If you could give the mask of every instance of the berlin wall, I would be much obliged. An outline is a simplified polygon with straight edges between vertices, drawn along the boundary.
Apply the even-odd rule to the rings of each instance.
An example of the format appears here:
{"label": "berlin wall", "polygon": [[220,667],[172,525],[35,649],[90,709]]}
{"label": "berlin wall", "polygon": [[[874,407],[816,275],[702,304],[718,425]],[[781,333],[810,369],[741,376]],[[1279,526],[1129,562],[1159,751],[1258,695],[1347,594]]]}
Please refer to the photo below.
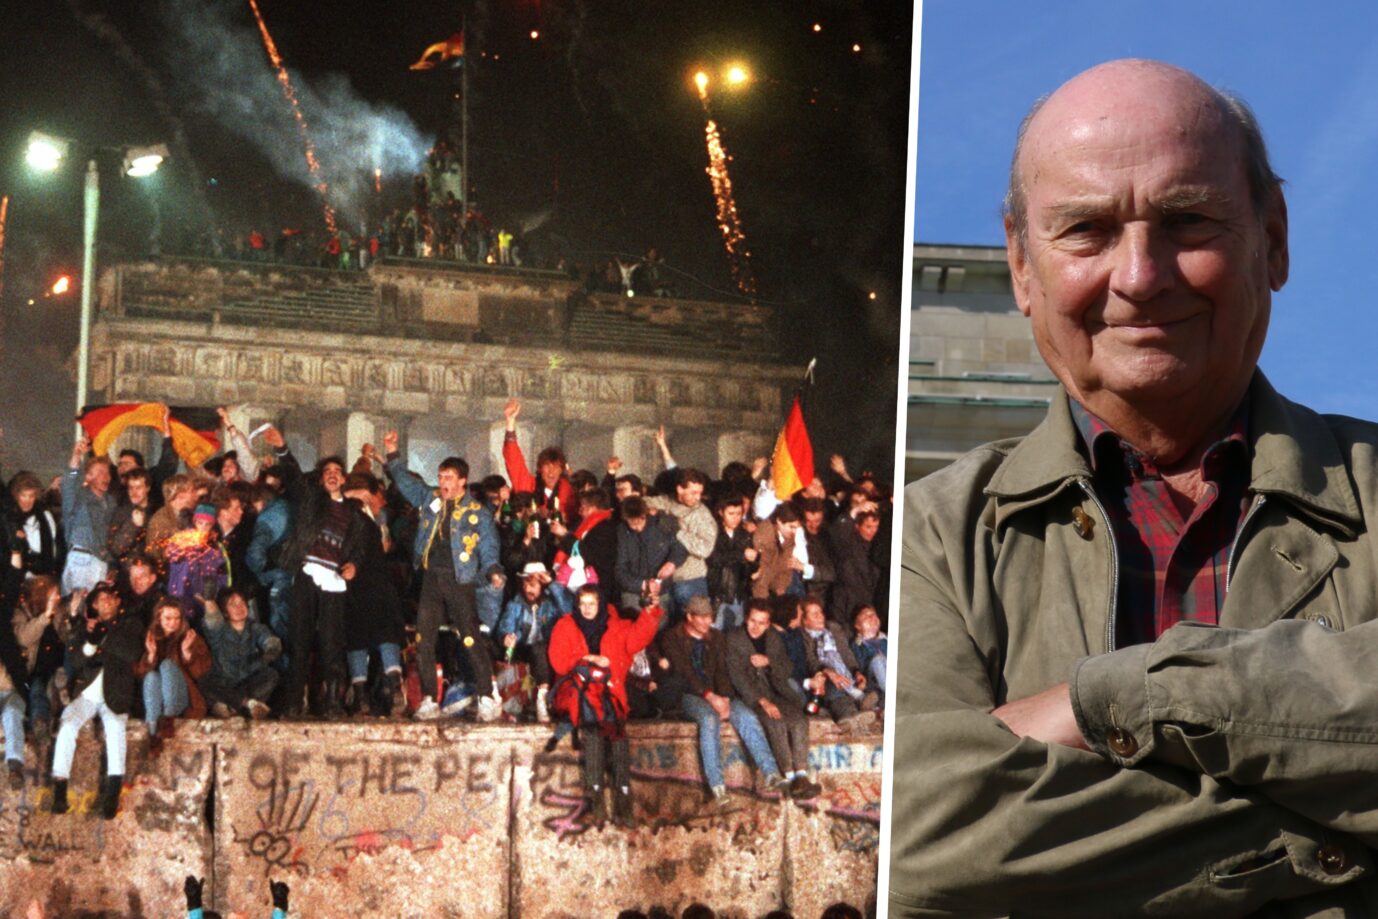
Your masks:
{"label": "berlin wall", "polygon": [[158,754],[150,757],[142,725],[131,724],[129,772],[118,818],[104,822],[94,812],[100,744],[91,727],[84,729],[72,781],[72,812],[56,817],[31,747],[23,791],[0,791],[0,917],[21,916],[34,897],[46,904],[49,916],[73,916],[104,910],[108,916],[155,917],[184,915],[183,880],[188,873],[206,877],[207,907],[267,915],[270,880],[286,880],[292,887],[292,913],[306,917],[611,917],[622,908],[663,905],[675,912],[698,899],[728,917],[755,917],[782,906],[809,918],[837,900],[873,910],[877,875],[882,754],[878,725],[849,731],[824,722],[812,723],[810,763],[825,794],[800,805],[763,790],[731,731],[725,731],[723,748],[731,805],[712,812],[705,805],[694,728],[686,722],[631,725],[636,828],[590,827],[584,819],[579,759],[567,738],[548,753],[549,726],[452,724],[183,722]]}

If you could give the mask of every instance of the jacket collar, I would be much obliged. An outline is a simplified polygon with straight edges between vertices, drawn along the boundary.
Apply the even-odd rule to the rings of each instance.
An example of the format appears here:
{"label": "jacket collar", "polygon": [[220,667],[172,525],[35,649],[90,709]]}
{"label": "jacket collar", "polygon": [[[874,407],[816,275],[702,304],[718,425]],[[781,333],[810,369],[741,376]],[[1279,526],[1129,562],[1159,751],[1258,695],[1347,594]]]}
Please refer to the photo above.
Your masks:
{"label": "jacket collar", "polygon": [[[1305,513],[1352,536],[1362,527],[1362,519],[1343,455],[1327,422],[1318,414],[1279,395],[1259,369],[1246,396],[1250,401],[1251,493],[1283,496]],[[996,501],[995,523],[998,528],[1014,513],[1047,500],[1091,475],[1088,462],[1078,448],[1079,438],[1065,390],[1060,387],[1043,421],[1008,453],[984,491]]]}

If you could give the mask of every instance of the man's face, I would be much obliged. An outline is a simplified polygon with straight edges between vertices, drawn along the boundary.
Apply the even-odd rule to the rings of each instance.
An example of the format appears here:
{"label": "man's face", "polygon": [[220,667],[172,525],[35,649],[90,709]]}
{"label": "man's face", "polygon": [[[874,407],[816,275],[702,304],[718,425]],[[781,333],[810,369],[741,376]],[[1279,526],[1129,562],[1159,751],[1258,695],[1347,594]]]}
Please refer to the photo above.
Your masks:
{"label": "man's face", "polygon": [[249,609],[245,600],[237,594],[230,594],[226,601],[225,608],[225,617],[232,626],[237,626],[247,621],[249,614]]}
{"label": "man's face", "polygon": [[229,483],[239,480],[240,469],[236,460],[232,458],[228,458],[222,463],[220,479],[224,482]]}
{"label": "man's face", "polygon": [[740,526],[742,518],[742,509],[739,505],[733,504],[724,506],[722,512],[722,523],[725,529],[734,530]]}
{"label": "man's face", "polygon": [[126,483],[126,491],[130,502],[133,506],[138,507],[145,505],[149,492],[149,485],[146,479],[139,477],[129,479]]}
{"label": "man's face", "polygon": [[586,619],[591,620],[598,616],[599,608],[599,596],[595,593],[580,593],[577,598],[578,610],[580,614]]}
{"label": "man's face", "polygon": [[22,513],[27,514],[32,511],[39,495],[39,491],[32,489],[27,489],[20,492],[16,498],[17,503],[19,508]]}
{"label": "man's face", "polygon": [[864,638],[872,638],[878,635],[880,627],[880,620],[875,610],[868,607],[864,607],[855,614],[854,627],[858,636]]}
{"label": "man's face", "polygon": [[554,490],[563,472],[563,468],[560,464],[552,462],[543,462],[538,464],[538,474],[545,489]]}
{"label": "man's face", "polygon": [[808,603],[803,608],[803,627],[810,630],[819,630],[826,627],[825,615],[822,607],[815,603]]}
{"label": "man's face", "polygon": [[244,508],[240,500],[234,499],[229,502],[227,506],[217,511],[217,522],[222,533],[228,533],[241,523],[244,513]]}
{"label": "man's face", "polygon": [[678,502],[686,507],[692,508],[698,506],[701,500],[703,491],[703,485],[698,482],[692,482],[682,485],[676,486],[676,494]]}
{"label": "man's face", "polygon": [[345,474],[343,469],[339,464],[331,462],[326,464],[322,470],[321,477],[322,486],[332,495],[339,494],[345,481]]}
{"label": "man's face", "polygon": [[868,518],[859,522],[857,526],[857,530],[860,537],[867,542],[871,542],[875,537],[879,529],[879,520]]}
{"label": "man's face", "polygon": [[94,494],[103,495],[107,492],[111,481],[109,464],[102,462],[92,464],[85,474],[85,481]]}
{"label": "man's face", "polygon": [[156,582],[156,575],[150,567],[144,564],[131,565],[128,571],[129,583],[135,594],[142,596],[148,593]]}
{"label": "man's face", "polygon": [[795,539],[800,523],[797,521],[777,522],[777,533],[782,543],[787,544],[791,543]]}
{"label": "man's face", "polygon": [[455,469],[441,469],[438,474],[438,489],[441,497],[447,501],[455,499],[462,495],[467,485],[467,478],[460,476]]}
{"label": "man's face", "polygon": [[744,623],[748,634],[752,639],[760,638],[769,628],[771,624],[770,614],[764,610],[752,610],[748,614]]}
{"label": "man's face", "polygon": [[630,530],[639,533],[644,530],[647,522],[647,517],[644,516],[636,518],[625,518],[625,522]]}
{"label": "man's face", "polygon": [[92,601],[92,605],[96,611],[98,619],[105,622],[113,620],[119,612],[120,602],[118,595],[111,591],[103,591]]}
{"label": "man's face", "polygon": [[195,506],[197,499],[197,493],[195,488],[188,486],[174,496],[169,503],[178,511],[188,510]]}
{"label": "man's face", "polygon": [[685,630],[692,638],[703,639],[711,629],[713,618],[711,614],[703,613],[689,613],[685,619]]}
{"label": "man's face", "polygon": [[129,472],[136,468],[139,468],[137,460],[133,457],[128,455],[123,455],[118,458],[116,468],[118,474],[122,477]]}
{"label": "man's face", "polygon": [[1238,133],[1226,123],[1202,87],[1160,65],[1117,61],[1079,76],[1053,95],[1029,126],[1020,162],[1027,212],[1027,248],[1021,250],[1012,225],[1007,221],[1010,263],[1018,307],[1031,319],[1034,338],[1046,362],[1075,398],[1102,415],[1127,403],[1140,416],[1158,410],[1222,413],[1238,400],[1252,375],[1266,333],[1272,293],[1287,279],[1286,209],[1278,194],[1260,216],[1251,200]]}
{"label": "man's face", "polygon": [[540,577],[534,576],[528,576],[522,580],[521,584],[523,597],[529,603],[534,603],[540,598],[544,585]]}
{"label": "man's face", "polygon": [[817,535],[821,530],[824,517],[824,511],[805,511],[804,516],[804,528],[809,535]]}
{"label": "man's face", "polygon": [[616,497],[619,502],[624,499],[634,494],[632,483],[628,481],[617,481],[614,486],[614,492]]}

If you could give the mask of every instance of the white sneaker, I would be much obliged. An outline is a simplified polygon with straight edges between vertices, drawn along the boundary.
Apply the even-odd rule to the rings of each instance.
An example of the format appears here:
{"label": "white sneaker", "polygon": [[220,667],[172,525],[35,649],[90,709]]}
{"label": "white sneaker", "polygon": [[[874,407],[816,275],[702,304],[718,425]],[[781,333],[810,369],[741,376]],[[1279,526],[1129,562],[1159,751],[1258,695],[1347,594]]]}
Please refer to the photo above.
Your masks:
{"label": "white sneaker", "polygon": [[469,707],[473,700],[473,695],[466,695],[440,708],[440,712],[446,716],[456,716],[462,713]]}
{"label": "white sneaker", "polygon": [[435,700],[429,697],[425,697],[417,708],[413,713],[412,717],[417,720],[434,720],[441,716],[441,710]]}
{"label": "white sneaker", "polygon": [[492,722],[498,719],[502,711],[502,701],[495,686],[492,694],[479,698],[477,720],[484,722]]}
{"label": "white sneaker", "polygon": [[537,691],[535,702],[535,713],[536,721],[543,724],[551,722],[547,698],[548,690],[546,687],[540,687]]}

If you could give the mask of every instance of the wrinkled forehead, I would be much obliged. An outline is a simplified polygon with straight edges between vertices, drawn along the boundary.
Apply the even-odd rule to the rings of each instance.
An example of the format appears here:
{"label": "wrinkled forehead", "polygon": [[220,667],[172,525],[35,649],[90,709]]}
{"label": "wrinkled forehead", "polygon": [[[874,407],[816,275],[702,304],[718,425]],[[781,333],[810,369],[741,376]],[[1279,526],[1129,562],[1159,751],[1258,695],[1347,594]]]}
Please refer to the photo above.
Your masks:
{"label": "wrinkled forehead", "polygon": [[1027,188],[1037,183],[1042,172],[1054,168],[1068,156],[1103,161],[1112,167],[1118,159],[1135,160],[1153,156],[1156,149],[1198,149],[1215,162],[1232,157],[1243,168],[1243,149],[1240,125],[1230,115],[1225,99],[1202,80],[1184,70],[1156,62],[1118,61],[1090,69],[1065,83],[1041,104],[1024,130],[1019,162],[1022,179]]}

